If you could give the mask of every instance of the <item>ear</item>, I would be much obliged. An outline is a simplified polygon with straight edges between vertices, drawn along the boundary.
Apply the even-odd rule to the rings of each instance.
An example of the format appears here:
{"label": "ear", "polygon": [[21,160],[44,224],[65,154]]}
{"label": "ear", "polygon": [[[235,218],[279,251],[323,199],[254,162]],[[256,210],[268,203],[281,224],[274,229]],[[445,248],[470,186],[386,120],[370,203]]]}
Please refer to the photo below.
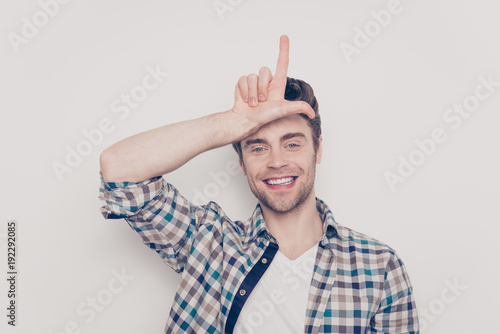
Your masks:
{"label": "ear", "polygon": [[319,164],[320,164],[322,155],[322,137],[320,134],[320,137],[318,139],[319,142],[316,154],[316,163]]}
{"label": "ear", "polygon": [[242,169],[243,173],[245,176],[247,175],[245,166],[241,159],[239,159],[239,163]]}

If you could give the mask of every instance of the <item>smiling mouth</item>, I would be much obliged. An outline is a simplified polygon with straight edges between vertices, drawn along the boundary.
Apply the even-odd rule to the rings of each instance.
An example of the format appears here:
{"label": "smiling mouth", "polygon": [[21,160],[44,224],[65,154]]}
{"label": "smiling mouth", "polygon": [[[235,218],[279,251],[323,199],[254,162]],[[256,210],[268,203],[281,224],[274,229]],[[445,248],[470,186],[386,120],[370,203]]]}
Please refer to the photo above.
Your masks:
{"label": "smiling mouth", "polygon": [[288,185],[294,182],[297,177],[295,176],[289,176],[291,177],[276,178],[272,178],[264,180],[265,183],[269,185]]}

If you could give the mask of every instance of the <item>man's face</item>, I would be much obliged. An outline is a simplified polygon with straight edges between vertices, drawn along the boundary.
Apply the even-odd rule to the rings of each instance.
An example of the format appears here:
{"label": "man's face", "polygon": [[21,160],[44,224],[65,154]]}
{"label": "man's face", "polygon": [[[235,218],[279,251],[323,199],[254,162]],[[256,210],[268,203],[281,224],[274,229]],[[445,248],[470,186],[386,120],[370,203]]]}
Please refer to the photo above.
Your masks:
{"label": "man's face", "polygon": [[286,213],[298,210],[301,206],[310,196],[314,196],[314,186],[316,163],[320,163],[322,150],[321,143],[322,137],[319,138],[319,146],[316,153],[314,152],[312,131],[307,121],[298,114],[294,114],[274,121],[260,128],[257,132],[242,140],[241,144],[243,161],[239,161],[243,171],[247,177],[250,188],[261,204],[278,213]]}

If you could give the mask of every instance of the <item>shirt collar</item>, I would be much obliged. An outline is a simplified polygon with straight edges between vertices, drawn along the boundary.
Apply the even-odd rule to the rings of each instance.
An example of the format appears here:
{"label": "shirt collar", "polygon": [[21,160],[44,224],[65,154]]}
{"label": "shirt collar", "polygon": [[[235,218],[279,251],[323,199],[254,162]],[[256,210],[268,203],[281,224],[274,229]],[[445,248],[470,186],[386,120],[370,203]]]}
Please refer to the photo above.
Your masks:
{"label": "shirt collar", "polygon": [[276,242],[274,238],[270,233],[264,220],[260,203],[258,203],[252,215],[249,219],[249,221],[248,237],[249,242],[251,242],[258,237],[263,236],[268,239],[271,239],[271,241]]}
{"label": "shirt collar", "polygon": [[[323,222],[323,234],[320,242],[325,246],[331,247],[332,243],[338,239],[344,241],[349,240],[349,230],[336,222],[331,211],[326,203],[317,197],[316,198],[316,206],[321,219]],[[248,239],[250,242],[259,236],[263,236],[276,243],[276,241],[269,231],[263,217],[260,203],[258,203],[252,215],[249,220]]]}
{"label": "shirt collar", "polygon": [[349,240],[349,230],[343,226],[337,223],[334,218],[332,212],[326,203],[320,199],[316,197],[316,206],[320,216],[323,222],[323,235],[321,239],[321,243],[325,246],[331,246],[333,242],[338,240],[345,241]]}

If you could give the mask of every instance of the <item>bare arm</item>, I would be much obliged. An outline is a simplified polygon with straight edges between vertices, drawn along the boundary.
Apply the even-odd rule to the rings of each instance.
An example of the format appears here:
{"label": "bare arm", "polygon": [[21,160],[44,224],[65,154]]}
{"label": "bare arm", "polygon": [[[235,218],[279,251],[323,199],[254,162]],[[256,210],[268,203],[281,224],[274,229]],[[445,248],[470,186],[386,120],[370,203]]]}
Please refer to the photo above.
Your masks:
{"label": "bare arm", "polygon": [[157,176],[172,172],[199,154],[214,148],[220,147],[233,142],[248,131],[236,119],[231,111],[227,111],[206,116],[200,118],[167,125],[131,136],[115,144],[104,150],[100,157],[101,172],[105,180],[109,182],[116,181],[142,181]]}
{"label": "bare arm", "polygon": [[[297,101],[293,102],[284,100],[288,65],[289,40],[285,35],[280,38],[280,52],[274,79],[269,69],[265,67],[260,70],[259,75],[242,76],[235,87],[235,102],[232,109],[195,119],[167,125],[131,136],[107,148],[100,156],[100,166],[104,179],[109,182],[127,181],[138,182],[174,171],[196,156],[206,151],[238,141],[250,135],[263,125],[282,117],[296,113],[304,113],[313,118],[314,112],[307,102]],[[264,97],[259,98],[260,93]]]}

